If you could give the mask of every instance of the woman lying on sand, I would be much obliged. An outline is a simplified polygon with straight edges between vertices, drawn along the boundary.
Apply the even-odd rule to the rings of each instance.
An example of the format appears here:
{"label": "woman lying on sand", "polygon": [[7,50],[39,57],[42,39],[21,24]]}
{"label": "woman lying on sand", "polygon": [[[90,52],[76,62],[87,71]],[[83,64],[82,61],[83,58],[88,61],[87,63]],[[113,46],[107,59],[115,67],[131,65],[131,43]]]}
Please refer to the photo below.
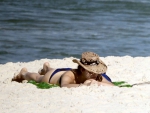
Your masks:
{"label": "woman lying on sand", "polygon": [[12,80],[13,81],[21,82],[24,80],[33,80],[37,82],[44,82],[52,84],[57,84],[61,87],[69,87],[67,88],[74,87],[78,87],[84,85],[89,86],[92,84],[102,85],[115,86],[111,83],[111,79],[105,74],[107,69],[107,67],[105,64],[99,57],[100,56],[95,53],[91,52],[86,52],[82,53],[80,61],[76,59],[73,59],[73,62],[78,64],[78,68],[77,69],[65,68],[55,69],[50,67],[50,65],[48,62],[44,63],[43,68],[42,70],[37,73],[34,73],[28,72],[26,68],[22,68],[19,74],[18,75],[13,77]]}

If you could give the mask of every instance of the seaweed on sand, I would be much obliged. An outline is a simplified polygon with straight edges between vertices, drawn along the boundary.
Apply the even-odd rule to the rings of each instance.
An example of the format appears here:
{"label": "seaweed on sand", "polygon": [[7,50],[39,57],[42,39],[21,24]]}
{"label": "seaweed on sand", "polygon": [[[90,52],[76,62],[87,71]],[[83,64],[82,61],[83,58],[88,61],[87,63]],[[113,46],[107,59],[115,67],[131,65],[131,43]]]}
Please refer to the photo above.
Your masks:
{"label": "seaweed on sand", "polygon": [[[37,88],[44,89],[54,88],[55,87],[59,87],[59,85],[46,83],[44,82],[38,83],[32,80],[31,80],[27,82],[37,86]],[[115,86],[122,87],[132,87],[133,85],[128,84],[124,81],[115,81],[117,82],[112,82]]]}
{"label": "seaweed on sand", "polygon": [[113,84],[119,87],[132,87],[133,85],[128,84],[124,81],[115,81],[117,82],[112,82]]}
{"label": "seaweed on sand", "polygon": [[37,88],[43,89],[47,89],[57,87],[59,87],[59,85],[46,83],[44,82],[38,83],[32,80],[31,80],[27,82],[37,86]]}

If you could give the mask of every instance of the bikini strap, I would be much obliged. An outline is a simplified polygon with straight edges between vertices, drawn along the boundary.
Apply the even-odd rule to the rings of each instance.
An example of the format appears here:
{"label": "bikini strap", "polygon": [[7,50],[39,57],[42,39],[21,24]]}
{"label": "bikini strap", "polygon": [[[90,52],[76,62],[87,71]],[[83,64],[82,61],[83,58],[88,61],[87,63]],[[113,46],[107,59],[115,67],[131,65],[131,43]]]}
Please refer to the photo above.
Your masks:
{"label": "bikini strap", "polygon": [[112,82],[110,78],[105,74],[107,73],[102,73],[104,74],[100,74],[110,82]]}

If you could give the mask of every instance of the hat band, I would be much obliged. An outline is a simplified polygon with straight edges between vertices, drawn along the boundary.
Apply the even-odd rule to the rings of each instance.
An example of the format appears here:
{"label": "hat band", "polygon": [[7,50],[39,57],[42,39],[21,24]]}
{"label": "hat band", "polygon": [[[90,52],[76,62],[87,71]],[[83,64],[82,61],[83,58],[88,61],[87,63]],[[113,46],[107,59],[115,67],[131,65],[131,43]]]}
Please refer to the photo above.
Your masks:
{"label": "hat band", "polygon": [[100,63],[97,61],[89,62],[85,61],[84,63],[81,59],[81,63],[84,65],[98,65]]}

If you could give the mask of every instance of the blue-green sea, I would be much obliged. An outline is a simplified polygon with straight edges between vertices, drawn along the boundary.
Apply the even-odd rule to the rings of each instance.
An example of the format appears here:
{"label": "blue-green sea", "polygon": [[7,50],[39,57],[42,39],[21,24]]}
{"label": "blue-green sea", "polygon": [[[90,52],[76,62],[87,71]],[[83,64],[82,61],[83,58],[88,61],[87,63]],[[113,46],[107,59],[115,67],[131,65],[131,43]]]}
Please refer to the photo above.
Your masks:
{"label": "blue-green sea", "polygon": [[42,59],[42,58],[55,59],[61,59],[67,57],[75,57],[79,58],[81,53],[85,51],[92,51],[98,53],[101,57],[114,56],[123,56],[128,55],[134,57],[141,56],[145,57],[150,55],[150,0],[0,0],[0,65],[9,62],[25,62]]}

